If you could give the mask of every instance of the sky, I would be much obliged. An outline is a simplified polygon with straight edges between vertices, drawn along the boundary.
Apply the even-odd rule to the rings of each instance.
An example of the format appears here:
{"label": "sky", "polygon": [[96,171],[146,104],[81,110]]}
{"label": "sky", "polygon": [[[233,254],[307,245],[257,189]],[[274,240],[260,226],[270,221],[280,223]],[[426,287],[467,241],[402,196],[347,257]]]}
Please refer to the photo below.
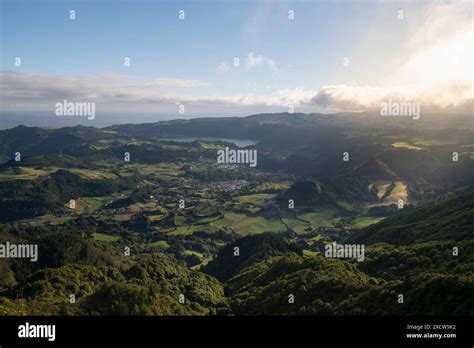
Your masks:
{"label": "sky", "polygon": [[[426,110],[472,113],[473,95],[473,1],[295,1],[230,1],[87,0],[83,1],[52,0],[0,0],[1,32],[0,80],[1,94],[1,111],[54,111],[54,105],[62,100],[96,103],[96,112],[157,112],[191,117],[195,114],[218,116],[240,116],[262,112],[287,112],[290,107],[297,112],[326,112],[376,110],[382,102],[390,100],[417,102]],[[179,114],[179,105],[184,105],[185,114]],[[124,66],[126,57],[130,59],[130,66]],[[75,19],[70,18],[70,10],[75,11]]]}

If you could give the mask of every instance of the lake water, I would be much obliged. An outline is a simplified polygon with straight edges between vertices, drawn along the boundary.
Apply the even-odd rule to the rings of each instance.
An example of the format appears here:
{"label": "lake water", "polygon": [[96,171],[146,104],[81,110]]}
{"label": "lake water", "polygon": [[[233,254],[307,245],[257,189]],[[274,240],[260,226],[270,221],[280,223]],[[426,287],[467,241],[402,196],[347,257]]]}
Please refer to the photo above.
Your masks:
{"label": "lake water", "polygon": [[239,147],[245,147],[251,145],[255,145],[259,142],[258,141],[242,139],[221,138],[205,137],[185,137],[181,138],[163,138],[159,140],[161,140],[179,142],[183,142],[204,141],[212,142],[215,141],[219,141],[231,143]]}

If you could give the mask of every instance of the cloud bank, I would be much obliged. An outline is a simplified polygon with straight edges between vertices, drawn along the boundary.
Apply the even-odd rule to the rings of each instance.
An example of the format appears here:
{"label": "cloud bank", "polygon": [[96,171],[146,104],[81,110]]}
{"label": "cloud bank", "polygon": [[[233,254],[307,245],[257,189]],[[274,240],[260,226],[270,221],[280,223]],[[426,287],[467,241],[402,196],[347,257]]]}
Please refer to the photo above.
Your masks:
{"label": "cloud bank", "polygon": [[48,109],[57,102],[67,99],[73,101],[93,101],[107,109],[107,105],[135,105],[148,106],[154,110],[161,105],[191,104],[196,103],[205,104],[211,109],[216,105],[233,107],[240,106],[264,106],[280,107],[285,111],[291,104],[295,107],[312,107],[320,111],[331,111],[350,110],[357,111],[378,109],[380,104],[389,100],[419,102],[424,110],[455,111],[469,112],[473,106],[472,83],[459,81],[424,87],[391,87],[348,85],[325,85],[318,89],[310,89],[302,87],[278,90],[267,94],[258,94],[252,93],[228,96],[194,95],[170,92],[170,87],[199,89],[209,85],[205,82],[193,80],[160,79],[143,82],[127,75],[101,75],[89,77],[37,75],[5,71],[0,71],[0,84],[2,105],[7,110],[17,109],[21,110],[21,106],[36,107],[40,110]]}

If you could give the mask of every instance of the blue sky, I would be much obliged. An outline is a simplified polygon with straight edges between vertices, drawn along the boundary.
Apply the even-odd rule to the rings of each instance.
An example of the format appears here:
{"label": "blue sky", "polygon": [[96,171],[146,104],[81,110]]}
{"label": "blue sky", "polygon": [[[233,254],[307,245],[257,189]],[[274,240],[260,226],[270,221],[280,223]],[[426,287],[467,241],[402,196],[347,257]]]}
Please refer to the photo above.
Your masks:
{"label": "blue sky", "polygon": [[[97,79],[98,83],[116,81],[120,85],[145,88],[146,96],[154,99],[146,85],[155,81],[155,93],[166,96],[166,100],[152,100],[155,107],[160,101],[168,105],[173,98],[197,104],[202,111],[213,107],[209,99],[224,98],[224,103],[248,105],[261,105],[285,109],[285,104],[292,103],[307,111],[312,108],[301,101],[325,86],[387,88],[386,79],[407,62],[414,53],[408,42],[427,25],[427,13],[433,10],[432,2],[379,1],[170,1],[134,0],[121,1],[101,0],[91,1],[1,0],[1,71],[47,77],[49,86],[67,76]],[[272,95],[282,99],[281,103],[266,102],[263,96]],[[131,57],[131,67],[123,67],[123,57]],[[22,67],[14,67],[15,57],[22,57]],[[232,66],[234,56],[240,58],[240,66],[236,68]],[[76,10],[76,20],[69,20],[69,10]],[[185,20],[180,20],[177,14],[181,10],[185,10]],[[289,21],[289,10],[294,10],[295,18]],[[467,20],[472,24],[472,15],[462,20],[460,26]],[[343,67],[343,60],[349,58],[349,67]],[[405,14],[402,21],[398,17],[400,9]],[[457,16],[463,11],[456,10]]]}
{"label": "blue sky", "polygon": [[[297,86],[302,84],[317,86],[324,84],[343,83],[354,79],[369,80],[371,75],[359,73],[362,69],[342,69],[342,58],[349,57],[352,64],[364,64],[368,56],[383,52],[360,52],[358,39],[365,36],[366,24],[371,23],[381,13],[391,13],[395,24],[398,6],[390,5],[392,11],[386,8],[382,11],[376,2],[282,1],[152,1],[148,0],[128,1],[21,1],[3,0],[3,41],[2,68],[13,68],[14,57],[23,57],[23,71],[35,73],[92,75],[103,71],[132,74],[145,78],[152,76],[210,81],[230,92],[246,87],[247,83],[271,85],[276,88]],[[232,63],[234,57],[244,58],[250,52],[268,57],[277,63],[278,74],[261,67],[248,74],[233,73],[231,77],[216,74],[216,67],[222,62]],[[393,31],[387,25],[377,28],[389,34],[384,38],[387,43],[400,41],[403,30],[409,30],[406,24]],[[124,56],[132,58],[131,67],[127,69],[122,66]],[[69,9],[75,9],[77,18],[72,22],[68,17]],[[396,49],[396,44],[384,45],[384,55],[390,55],[385,50]],[[288,20],[288,10],[295,10],[295,20]],[[178,13],[182,8],[185,12],[185,20],[178,20]],[[373,68],[380,64],[373,65],[375,59],[369,59]]]}

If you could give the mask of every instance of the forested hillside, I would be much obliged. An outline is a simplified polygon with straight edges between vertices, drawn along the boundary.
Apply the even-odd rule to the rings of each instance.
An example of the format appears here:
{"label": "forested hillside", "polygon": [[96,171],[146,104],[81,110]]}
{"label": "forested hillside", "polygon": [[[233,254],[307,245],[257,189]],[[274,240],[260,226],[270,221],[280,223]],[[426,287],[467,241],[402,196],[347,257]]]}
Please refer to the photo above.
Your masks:
{"label": "forested hillside", "polygon": [[[344,113],[331,116],[315,114],[263,114],[240,118],[211,118],[171,121],[140,125],[122,125],[99,129],[91,127],[42,128],[21,126],[0,132],[0,315],[305,315],[474,314],[474,211],[472,129],[467,123],[449,131],[445,123],[433,121],[428,128],[401,123],[383,123],[372,115]],[[223,149],[257,151],[258,165],[217,163],[217,153]],[[11,245],[37,247],[37,259],[10,255]],[[328,247],[344,247],[344,253],[327,253]],[[362,253],[355,258],[351,248]]]}

